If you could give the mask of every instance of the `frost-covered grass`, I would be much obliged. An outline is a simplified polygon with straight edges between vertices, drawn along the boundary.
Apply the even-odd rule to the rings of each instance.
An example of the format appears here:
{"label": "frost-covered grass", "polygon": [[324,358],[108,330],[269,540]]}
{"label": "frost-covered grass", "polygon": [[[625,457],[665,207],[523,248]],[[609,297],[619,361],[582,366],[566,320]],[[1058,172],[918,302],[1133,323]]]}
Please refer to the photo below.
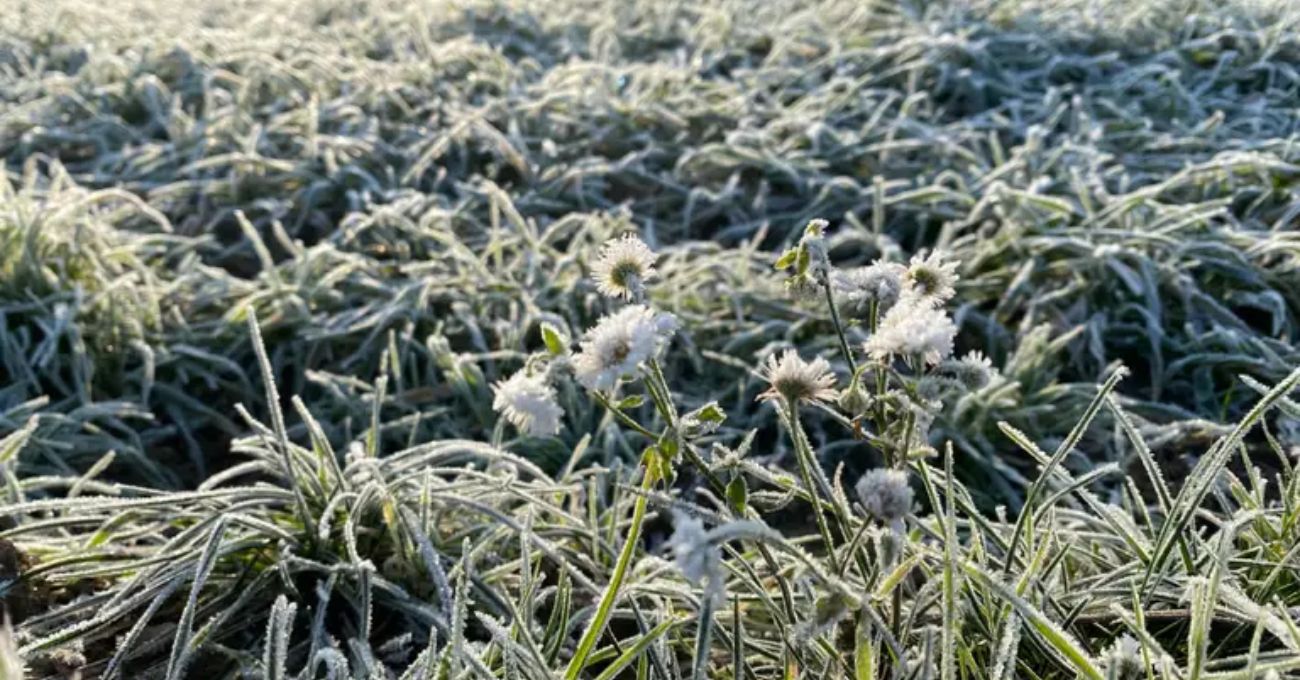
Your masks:
{"label": "frost-covered grass", "polygon": [[[20,1],[0,22],[0,428],[4,494],[0,577],[14,632],[0,632],[0,670],[23,658],[31,677],[116,669],[124,677],[749,677],[1252,677],[1300,673],[1300,484],[1295,473],[1300,365],[1299,13],[1287,2],[752,2],[427,2],[312,0],[214,3]],[[637,233],[653,254],[614,239]]]}

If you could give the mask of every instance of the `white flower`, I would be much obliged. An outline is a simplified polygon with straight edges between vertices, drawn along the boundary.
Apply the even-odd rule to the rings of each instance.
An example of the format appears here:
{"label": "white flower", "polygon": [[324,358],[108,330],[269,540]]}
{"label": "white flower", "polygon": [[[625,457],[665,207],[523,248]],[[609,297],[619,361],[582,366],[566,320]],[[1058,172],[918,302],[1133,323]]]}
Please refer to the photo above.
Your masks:
{"label": "white flower", "polygon": [[912,296],[905,296],[898,304],[891,308],[882,320],[876,333],[868,339],[865,345],[866,352],[875,359],[882,360],[894,355],[909,357],[920,357],[925,363],[935,365],[952,355],[956,328],[952,321],[942,309],[935,308],[922,299]]}
{"label": "white flower", "polygon": [[627,234],[620,238],[607,242],[604,246],[599,257],[593,265],[593,276],[599,292],[609,297],[620,297],[631,300],[643,290],[644,283],[658,274],[654,268],[656,256],[640,238],[633,234]]}
{"label": "white flower", "polygon": [[555,403],[555,391],[542,376],[531,376],[524,368],[503,381],[498,381],[493,388],[495,396],[492,407],[521,431],[533,436],[546,436],[558,433],[563,410]]}
{"label": "white flower", "polygon": [[879,313],[883,314],[897,302],[903,290],[904,280],[908,268],[898,263],[878,261],[868,266],[834,272],[832,279],[832,284],[846,312],[858,317],[865,317],[870,311],[871,303],[876,302]]}
{"label": "white flower", "polygon": [[835,389],[835,376],[831,372],[829,363],[823,358],[818,357],[811,362],[805,362],[795,350],[787,350],[779,356],[769,355],[761,374],[771,385],[770,389],[759,395],[759,400],[771,400],[780,398],[791,404],[814,401],[829,402],[834,401],[838,395]]}
{"label": "white flower", "polygon": [[675,316],[665,313],[658,313],[642,305],[631,305],[601,319],[596,326],[588,330],[580,343],[580,352],[573,357],[573,367],[577,380],[588,389],[607,390],[613,388],[621,377],[635,373],[646,361],[656,356],[677,328]]}
{"label": "white flower", "polygon": [[856,484],[855,489],[863,505],[872,516],[885,523],[891,523],[901,519],[911,511],[913,496],[906,473],[900,470],[879,468],[868,471]]}
{"label": "white flower", "polygon": [[955,294],[954,286],[959,277],[956,273],[957,262],[944,262],[941,254],[936,251],[924,257],[918,254],[912,257],[906,272],[906,281],[910,283],[915,292],[937,306],[952,298]]}

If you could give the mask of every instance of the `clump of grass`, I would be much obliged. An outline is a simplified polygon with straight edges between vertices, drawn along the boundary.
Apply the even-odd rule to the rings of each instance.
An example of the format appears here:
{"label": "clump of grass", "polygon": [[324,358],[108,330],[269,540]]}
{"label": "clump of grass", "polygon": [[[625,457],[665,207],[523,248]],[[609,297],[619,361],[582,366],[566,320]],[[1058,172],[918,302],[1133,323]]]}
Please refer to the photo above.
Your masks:
{"label": "clump of grass", "polygon": [[[788,353],[765,369],[767,417],[780,422],[796,455],[797,476],[750,456],[754,436],[718,436],[728,415],[715,403],[684,413],[663,369],[663,346],[676,330],[667,315],[628,301],[626,309],[661,319],[647,324],[618,311],[601,319],[578,346],[551,328],[530,363],[551,389],[511,408],[546,411],[564,386],[586,381],[586,393],[643,452],[635,469],[580,468],[581,446],[555,475],[493,444],[438,440],[389,452],[370,434],[337,451],[303,400],[291,398],[292,420],[284,412],[257,318],[246,317],[267,394],[269,425],[239,409],[251,433],[234,444],[249,460],[213,476],[194,491],[164,492],[88,478],[8,478],[10,528],[0,533],[36,562],[20,581],[46,598],[45,609],[20,623],[17,654],[38,669],[75,657],[83,670],[108,677],[186,677],[188,669],[269,677],[615,677],[627,672],[662,677],[785,677],[792,672],[864,677],[1005,677],[1031,671],[1038,677],[1255,677],[1300,668],[1291,552],[1296,540],[1294,469],[1286,467],[1273,494],[1241,443],[1300,383],[1300,369],[1269,390],[1244,419],[1208,449],[1181,489],[1173,490],[1113,394],[1127,371],[1112,371],[1067,437],[1050,453],[1008,424],[1002,433],[1040,468],[1015,520],[987,516],[954,472],[951,443],[940,454],[926,444],[927,413],[951,406],[953,393],[990,380],[984,361],[949,364],[951,335],[923,340],[888,334],[911,315],[946,315],[946,288],[927,286],[924,270],[942,260],[917,260],[898,274],[903,292],[890,309],[872,309],[870,352],[842,344],[853,373],[837,377],[828,362]],[[1157,492],[1152,504],[1113,463],[1077,476],[1062,464],[1103,411],[1119,421]],[[819,411],[885,462],[857,485],[861,503],[849,499],[842,467],[827,475],[802,423]],[[780,263],[814,288],[832,291],[833,271],[817,224]],[[4,441],[5,465],[33,434],[29,428]],[[613,382],[583,379],[593,360],[612,370]],[[677,528],[667,546],[652,538],[669,515]],[[1121,478],[1110,501],[1098,495],[1103,479]],[[1237,455],[1248,464],[1245,478],[1226,466]],[[685,474],[702,480],[696,487],[675,484]],[[392,374],[385,372],[373,387],[381,395]],[[371,422],[383,420],[376,400]]]}

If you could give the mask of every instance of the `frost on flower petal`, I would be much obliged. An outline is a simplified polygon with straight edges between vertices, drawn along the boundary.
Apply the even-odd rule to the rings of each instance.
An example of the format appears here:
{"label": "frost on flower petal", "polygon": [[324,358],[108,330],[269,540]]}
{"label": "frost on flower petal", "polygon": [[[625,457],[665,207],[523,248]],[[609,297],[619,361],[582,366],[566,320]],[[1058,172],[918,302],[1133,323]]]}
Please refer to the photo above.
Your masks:
{"label": "frost on flower petal", "polygon": [[831,371],[829,363],[823,358],[819,357],[810,362],[806,362],[793,350],[787,350],[779,356],[773,355],[769,356],[762,370],[762,375],[770,384],[770,389],[758,396],[762,400],[783,399],[789,403],[820,401],[829,402],[836,400],[838,394],[835,388],[835,376]]}
{"label": "frost on flower petal", "polygon": [[654,266],[656,256],[640,238],[632,234],[628,234],[620,238],[607,242],[593,266],[593,276],[599,292],[610,297],[635,298],[645,282],[657,275]]}
{"label": "frost on flower petal", "polygon": [[841,304],[846,313],[864,319],[870,312],[871,304],[875,301],[879,313],[884,313],[898,301],[903,289],[906,267],[898,263],[878,261],[866,267],[837,271],[833,274],[832,285]]}
{"label": "frost on flower petal", "polygon": [[876,333],[869,338],[865,345],[866,352],[875,359],[884,360],[891,356],[918,357],[927,364],[935,365],[952,355],[956,328],[952,321],[942,309],[936,309],[924,300],[909,296],[902,300],[888,312],[882,320]]}
{"label": "frost on flower petal", "polygon": [[613,388],[621,377],[633,374],[648,360],[656,356],[677,329],[676,318],[670,314],[656,312],[642,305],[631,305],[601,319],[596,326],[587,331],[580,343],[580,350],[573,358],[572,363],[577,380],[588,389],[607,390]]}
{"label": "frost on flower petal", "polygon": [[542,376],[531,376],[525,368],[505,380],[497,382],[493,387],[494,395],[493,408],[521,431],[533,436],[546,436],[558,433],[563,410],[555,403],[555,391]]}
{"label": "frost on flower petal", "polygon": [[955,284],[959,278],[956,272],[957,262],[944,262],[940,253],[933,252],[926,256],[914,255],[906,269],[906,281],[911,285],[914,292],[936,305],[944,303],[955,295]]}

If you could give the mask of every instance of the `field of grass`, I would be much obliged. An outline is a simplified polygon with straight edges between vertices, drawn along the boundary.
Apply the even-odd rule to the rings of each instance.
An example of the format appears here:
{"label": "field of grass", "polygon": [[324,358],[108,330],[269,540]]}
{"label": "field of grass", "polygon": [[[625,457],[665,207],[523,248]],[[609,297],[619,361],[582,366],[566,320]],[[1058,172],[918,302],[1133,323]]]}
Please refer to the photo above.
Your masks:
{"label": "field of grass", "polygon": [[[9,0],[0,9],[0,592],[0,680],[43,678],[551,678],[1166,679],[1300,677],[1300,68],[1300,7],[1286,0],[425,0]],[[610,261],[632,234],[652,252],[631,280]],[[902,298],[862,297],[869,263]]]}

